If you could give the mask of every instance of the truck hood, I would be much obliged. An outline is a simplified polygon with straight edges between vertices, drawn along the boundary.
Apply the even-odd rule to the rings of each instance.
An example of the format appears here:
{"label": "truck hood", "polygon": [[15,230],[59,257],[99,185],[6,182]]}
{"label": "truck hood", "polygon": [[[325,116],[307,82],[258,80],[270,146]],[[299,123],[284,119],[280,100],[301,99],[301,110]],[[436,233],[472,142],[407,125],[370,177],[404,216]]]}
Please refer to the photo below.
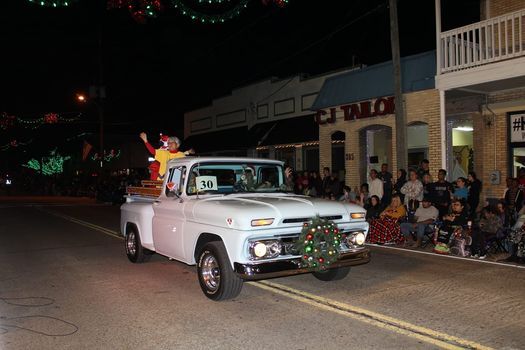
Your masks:
{"label": "truck hood", "polygon": [[273,225],[263,227],[270,228],[284,226],[295,226],[300,225],[305,221],[316,216],[327,217],[336,221],[350,221],[350,212],[364,213],[365,209],[357,205],[304,196],[285,194],[261,194],[238,194],[226,196],[196,199],[191,215],[196,221],[213,225],[243,230],[254,229],[251,225],[251,221],[255,219],[265,219],[270,218],[274,219]]}

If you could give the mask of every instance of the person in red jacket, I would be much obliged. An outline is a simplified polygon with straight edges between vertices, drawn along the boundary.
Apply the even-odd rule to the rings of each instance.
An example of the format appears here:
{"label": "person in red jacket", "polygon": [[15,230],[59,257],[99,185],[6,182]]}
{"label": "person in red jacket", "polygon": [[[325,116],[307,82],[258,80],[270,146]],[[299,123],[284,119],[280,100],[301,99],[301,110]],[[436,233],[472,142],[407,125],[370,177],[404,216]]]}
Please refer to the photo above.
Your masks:
{"label": "person in red jacket", "polygon": [[[148,141],[146,133],[142,132],[139,136],[144,142],[145,145],[149,152],[155,157],[155,161],[158,162],[158,172],[157,169],[157,165],[150,165],[150,179],[155,180],[163,180],[166,172],[167,162],[171,159],[184,157],[184,156],[195,153],[192,150],[184,152],[179,150],[181,142],[177,137],[167,137],[167,148],[162,147],[157,149],[154,148]],[[161,134],[161,140],[162,142],[162,137],[167,136]]]}

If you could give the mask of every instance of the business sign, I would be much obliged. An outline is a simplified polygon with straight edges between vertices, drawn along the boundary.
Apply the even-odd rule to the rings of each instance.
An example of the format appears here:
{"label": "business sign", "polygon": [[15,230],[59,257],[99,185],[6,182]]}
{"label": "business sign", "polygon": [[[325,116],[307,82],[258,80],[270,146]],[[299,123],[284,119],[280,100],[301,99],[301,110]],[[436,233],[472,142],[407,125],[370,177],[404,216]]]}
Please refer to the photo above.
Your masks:
{"label": "business sign", "polygon": [[334,123],[336,122],[336,114],[338,109],[343,111],[344,120],[348,121],[378,116],[382,116],[396,113],[395,111],[394,97],[386,97],[382,98],[377,98],[376,100],[372,100],[330,108],[328,110],[318,110],[316,114],[316,122],[320,125]]}
{"label": "business sign", "polygon": [[513,114],[509,114],[510,141],[511,142],[525,142],[525,113],[517,113]]}

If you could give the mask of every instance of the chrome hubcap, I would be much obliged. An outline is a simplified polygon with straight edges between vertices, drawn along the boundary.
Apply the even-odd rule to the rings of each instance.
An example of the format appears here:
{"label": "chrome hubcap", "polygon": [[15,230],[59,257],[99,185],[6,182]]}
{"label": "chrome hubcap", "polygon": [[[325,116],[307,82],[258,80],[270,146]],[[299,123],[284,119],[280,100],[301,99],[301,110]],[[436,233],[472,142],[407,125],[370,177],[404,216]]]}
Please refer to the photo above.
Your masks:
{"label": "chrome hubcap", "polygon": [[126,238],[126,249],[128,254],[131,255],[135,255],[136,251],[135,234],[134,232],[129,232]]}
{"label": "chrome hubcap", "polygon": [[208,255],[203,258],[201,265],[201,276],[204,283],[207,289],[211,291],[215,291],[219,288],[220,282],[220,269],[218,263],[216,259],[213,255]]}

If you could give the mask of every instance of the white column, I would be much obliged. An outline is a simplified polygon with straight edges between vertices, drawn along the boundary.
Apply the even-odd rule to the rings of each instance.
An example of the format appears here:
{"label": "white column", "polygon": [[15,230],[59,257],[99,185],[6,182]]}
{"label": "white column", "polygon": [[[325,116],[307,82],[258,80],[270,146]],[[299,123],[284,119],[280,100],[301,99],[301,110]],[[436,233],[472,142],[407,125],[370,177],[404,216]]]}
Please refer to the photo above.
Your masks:
{"label": "white column", "polygon": [[445,97],[445,90],[439,90],[440,117],[440,124],[441,146],[441,165],[442,169],[447,169],[447,158],[446,154],[447,150],[446,133],[447,129],[446,120]]}
{"label": "white column", "polygon": [[436,75],[440,75],[441,65],[442,54],[441,51],[441,1],[439,0],[435,0],[435,10],[436,32]]}

